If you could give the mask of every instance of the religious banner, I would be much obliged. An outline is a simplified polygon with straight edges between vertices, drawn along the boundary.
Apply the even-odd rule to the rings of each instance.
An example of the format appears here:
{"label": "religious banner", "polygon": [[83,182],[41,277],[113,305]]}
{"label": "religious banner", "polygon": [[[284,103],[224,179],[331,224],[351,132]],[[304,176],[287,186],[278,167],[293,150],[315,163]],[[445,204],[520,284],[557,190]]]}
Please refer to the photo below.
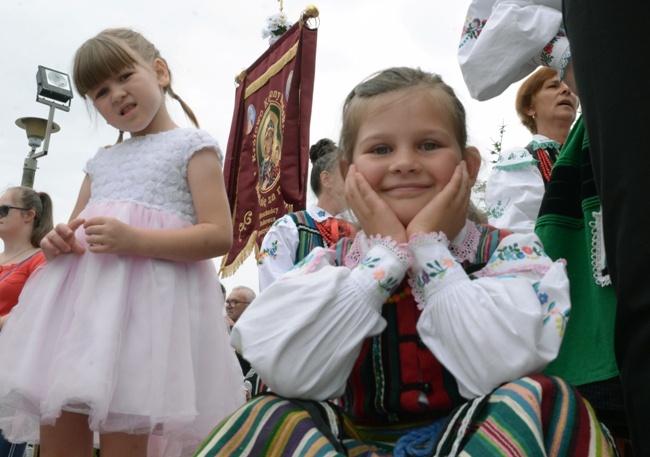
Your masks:
{"label": "religious banner", "polygon": [[317,29],[308,27],[306,20],[318,16],[318,10],[310,8],[302,14],[301,19],[280,36],[252,65],[238,76],[234,114],[226,154],[224,174],[233,222],[233,246],[221,262],[220,275],[226,277],[232,275],[253,251],[257,255],[264,236],[275,221],[286,213],[304,209],[306,204],[310,122],[315,68]]}

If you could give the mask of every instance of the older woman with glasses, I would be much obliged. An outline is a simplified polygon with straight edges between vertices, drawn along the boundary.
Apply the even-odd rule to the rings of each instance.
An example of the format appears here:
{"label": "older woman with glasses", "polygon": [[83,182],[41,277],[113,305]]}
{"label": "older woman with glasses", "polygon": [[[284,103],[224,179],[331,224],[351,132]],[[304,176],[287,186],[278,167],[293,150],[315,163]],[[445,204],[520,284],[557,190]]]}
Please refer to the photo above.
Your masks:
{"label": "older woman with glasses", "polygon": [[[35,191],[27,187],[13,187],[7,189],[0,197],[0,237],[3,243],[3,250],[0,256],[0,329],[4,326],[10,312],[18,302],[18,298],[27,280],[37,267],[46,261],[39,247],[41,239],[53,228],[52,203],[50,197],[45,193]],[[22,456],[25,448],[25,444],[11,444],[0,435],[0,457]]]}

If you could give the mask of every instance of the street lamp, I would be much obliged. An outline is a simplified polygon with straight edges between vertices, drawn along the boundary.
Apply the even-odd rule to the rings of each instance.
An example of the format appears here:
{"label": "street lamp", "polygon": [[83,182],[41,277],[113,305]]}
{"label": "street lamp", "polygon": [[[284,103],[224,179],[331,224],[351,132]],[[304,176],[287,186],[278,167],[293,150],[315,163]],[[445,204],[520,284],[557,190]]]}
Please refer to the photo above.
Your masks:
{"label": "street lamp", "polygon": [[[16,124],[21,128],[25,129],[31,150],[24,162],[22,181],[22,186],[33,187],[34,179],[37,166],[37,159],[48,154],[50,134],[60,131],[60,126],[53,122],[55,109],[60,109],[64,111],[69,111],[73,95],[71,83],[68,75],[39,65],[36,76],[37,86],[37,101],[50,106],[49,115],[47,120],[39,118],[26,117],[16,120]],[[43,149],[37,153],[36,149],[43,143]]]}

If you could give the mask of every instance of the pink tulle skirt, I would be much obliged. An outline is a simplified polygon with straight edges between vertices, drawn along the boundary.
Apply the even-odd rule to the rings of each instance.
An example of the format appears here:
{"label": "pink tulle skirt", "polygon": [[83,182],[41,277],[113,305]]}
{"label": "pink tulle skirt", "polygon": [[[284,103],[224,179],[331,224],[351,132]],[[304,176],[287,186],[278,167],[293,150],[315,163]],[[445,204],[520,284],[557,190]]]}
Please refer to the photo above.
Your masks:
{"label": "pink tulle skirt", "polygon": [[[89,415],[89,428],[100,433],[120,432],[162,435],[170,448],[189,455],[215,426],[244,402],[241,370],[229,341],[223,310],[223,298],[212,260],[184,263],[142,257],[86,253],[61,255],[34,273],[27,283],[0,336],[0,428],[11,441],[37,440],[40,424],[54,424],[62,410]],[[110,216],[136,227],[159,228],[180,228],[188,226],[188,222],[170,213],[132,203],[99,203],[86,208],[79,217]],[[85,236],[81,228],[76,237],[85,245]]]}

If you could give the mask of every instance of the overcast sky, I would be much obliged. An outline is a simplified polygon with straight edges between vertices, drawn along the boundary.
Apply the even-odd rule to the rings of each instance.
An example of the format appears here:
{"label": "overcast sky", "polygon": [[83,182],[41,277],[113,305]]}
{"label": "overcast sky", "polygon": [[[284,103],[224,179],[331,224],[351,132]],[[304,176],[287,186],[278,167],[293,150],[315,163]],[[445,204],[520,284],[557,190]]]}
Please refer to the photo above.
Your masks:
{"label": "overcast sky", "polygon": [[[173,72],[175,90],[194,110],[203,128],[216,137],[225,151],[229,134],[235,95],[234,78],[269,47],[260,34],[267,16],[280,10],[278,0],[109,0],[1,0],[0,29],[0,189],[20,184],[24,159],[29,151],[25,132],[15,125],[15,120],[26,116],[47,117],[49,107],[36,102],[36,72],[39,65],[71,74],[73,53],[88,38],[108,27],[131,27],[141,32],[157,46]],[[340,123],[340,109],[345,96],[358,82],[375,71],[392,66],[417,66],[440,74],[457,92],[467,109],[470,143],[480,148],[485,160],[483,177],[489,168],[489,150],[502,122],[506,124],[504,147],[526,145],[531,136],[518,122],[514,108],[515,85],[497,99],[480,103],[471,99],[464,84],[456,58],[458,42],[469,0],[324,0],[316,3],[320,11],[316,72],[311,128],[311,143],[325,136],[337,139]],[[83,176],[83,166],[100,146],[114,143],[118,133],[90,111],[84,101],[75,94],[70,112],[56,111],[54,121],[61,126],[61,131],[52,135],[48,155],[40,160],[33,188],[48,192],[54,200],[55,222],[67,221],[74,205]],[[222,280],[228,289],[241,284],[257,289],[257,275],[252,256],[235,275]],[[284,11],[293,22],[310,2],[284,0]],[[182,126],[190,126],[175,102],[169,101],[174,118]]]}

